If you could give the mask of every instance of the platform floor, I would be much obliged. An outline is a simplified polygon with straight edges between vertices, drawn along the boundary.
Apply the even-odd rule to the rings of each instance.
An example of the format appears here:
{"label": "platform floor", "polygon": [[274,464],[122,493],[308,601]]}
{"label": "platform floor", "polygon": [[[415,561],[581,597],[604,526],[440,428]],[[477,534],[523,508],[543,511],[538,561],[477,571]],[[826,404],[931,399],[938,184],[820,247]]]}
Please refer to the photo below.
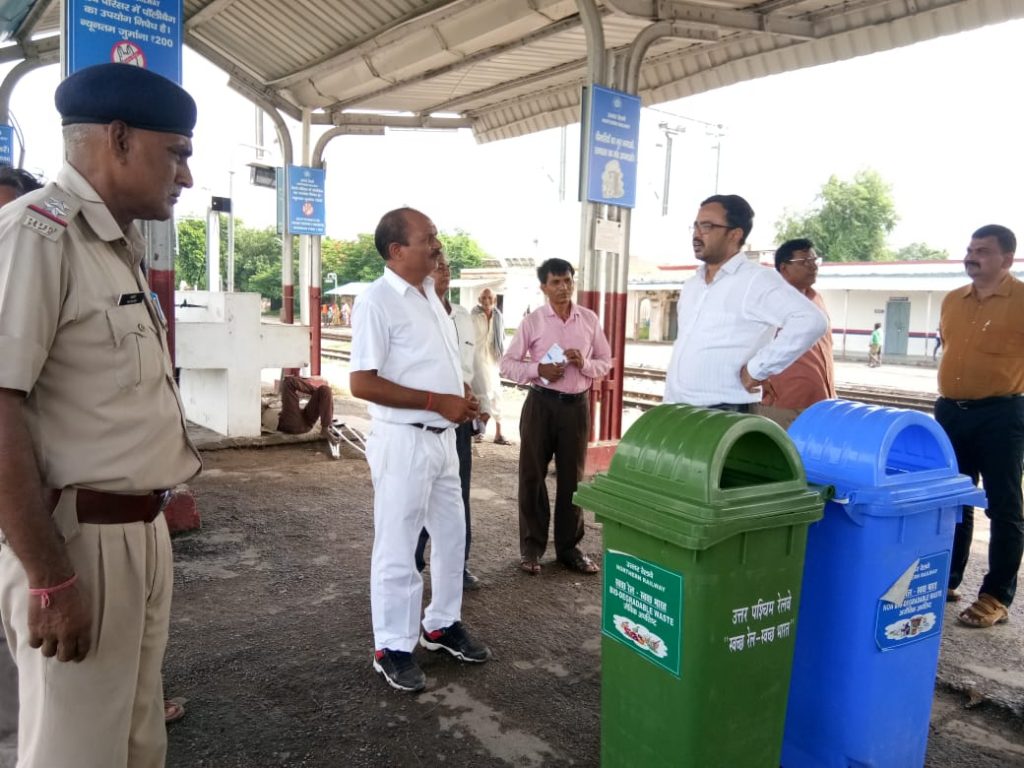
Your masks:
{"label": "platform floor", "polygon": [[[187,718],[170,726],[169,767],[240,768],[366,766],[598,766],[600,737],[600,578],[572,574],[546,557],[541,577],[528,577],[517,570],[517,397],[512,393],[506,403],[505,431],[516,443],[506,447],[487,442],[476,445],[473,490],[474,541],[469,564],[485,583],[482,590],[466,595],[463,620],[495,651],[493,661],[475,668],[419,652],[429,689],[418,697],[391,691],[372,671],[368,584],[372,528],[372,489],[365,461],[350,450],[340,462],[329,459],[321,442],[204,451],[206,471],[191,484],[202,512],[203,530],[175,538],[175,595],[165,675],[167,695],[187,698]],[[931,726],[927,768],[1000,768],[1024,765],[1024,608],[1014,609],[1010,624],[983,632],[958,627],[948,607]],[[984,566],[987,529],[979,525],[965,590],[976,590]],[[341,419],[365,420],[364,404],[339,395],[336,408]],[[587,512],[585,550],[600,555],[601,527]],[[0,767],[13,766],[8,735],[6,761],[0,748]]]}

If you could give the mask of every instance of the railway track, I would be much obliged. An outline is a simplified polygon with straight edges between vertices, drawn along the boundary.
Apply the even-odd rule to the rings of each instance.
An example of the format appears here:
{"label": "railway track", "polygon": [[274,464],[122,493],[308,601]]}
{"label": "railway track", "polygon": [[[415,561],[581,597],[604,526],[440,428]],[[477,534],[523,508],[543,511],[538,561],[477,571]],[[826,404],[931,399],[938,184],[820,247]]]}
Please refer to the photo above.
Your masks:
{"label": "railway track", "polygon": [[[902,408],[931,413],[936,396],[891,388],[846,385],[837,388],[837,394],[840,398],[869,404]],[[661,402],[661,394],[626,389],[623,394],[623,405],[648,410]],[[659,369],[627,366],[624,370],[624,376],[627,381],[632,380],[663,382],[665,378],[665,371]],[[350,357],[348,350],[323,348],[321,353],[323,358],[341,361],[348,361]],[[333,334],[329,336],[325,333],[322,337],[340,341],[349,341],[349,335]],[[512,382],[504,381],[505,386],[516,386]]]}

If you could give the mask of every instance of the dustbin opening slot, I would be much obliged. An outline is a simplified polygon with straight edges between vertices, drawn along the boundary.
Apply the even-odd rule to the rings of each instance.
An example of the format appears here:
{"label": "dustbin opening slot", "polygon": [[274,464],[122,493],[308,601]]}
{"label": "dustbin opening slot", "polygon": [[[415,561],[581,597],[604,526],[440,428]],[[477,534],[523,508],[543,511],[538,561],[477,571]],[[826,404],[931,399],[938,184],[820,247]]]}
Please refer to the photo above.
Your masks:
{"label": "dustbin opening slot", "polygon": [[884,458],[885,474],[889,476],[946,468],[950,465],[950,459],[933,432],[920,425],[909,425],[900,431],[894,438],[887,454]]}
{"label": "dustbin opening slot", "polygon": [[790,454],[783,450],[776,440],[763,432],[749,432],[740,436],[730,447],[723,463],[719,485],[720,489],[729,489],[761,485],[796,479],[800,476]]}

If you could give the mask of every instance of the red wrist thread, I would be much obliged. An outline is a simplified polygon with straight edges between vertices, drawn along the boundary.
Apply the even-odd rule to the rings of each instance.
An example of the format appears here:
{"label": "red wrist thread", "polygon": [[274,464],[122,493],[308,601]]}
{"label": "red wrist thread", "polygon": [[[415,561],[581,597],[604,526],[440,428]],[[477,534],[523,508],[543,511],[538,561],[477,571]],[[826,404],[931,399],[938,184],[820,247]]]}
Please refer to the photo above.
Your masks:
{"label": "red wrist thread", "polygon": [[78,574],[73,574],[69,579],[55,586],[42,588],[29,588],[29,595],[40,597],[40,604],[43,609],[48,608],[52,604],[51,595],[69,588],[77,582],[78,578]]}

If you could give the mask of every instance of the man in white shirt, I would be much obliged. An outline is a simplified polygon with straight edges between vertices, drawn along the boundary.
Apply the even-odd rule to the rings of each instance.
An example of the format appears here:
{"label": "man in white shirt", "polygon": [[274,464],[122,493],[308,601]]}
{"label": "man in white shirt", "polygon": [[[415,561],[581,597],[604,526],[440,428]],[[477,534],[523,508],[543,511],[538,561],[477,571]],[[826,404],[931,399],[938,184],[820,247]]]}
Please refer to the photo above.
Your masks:
{"label": "man in white shirt", "polygon": [[[371,566],[371,603],[375,648],[373,668],[398,690],[417,691],[425,688],[425,676],[411,655],[417,643],[430,651],[443,650],[466,662],[485,662],[491,654],[488,648],[471,637],[461,622],[465,544],[465,525],[454,428],[479,416],[478,405],[463,381],[455,330],[435,292],[431,276],[443,251],[434,224],[423,214],[407,207],[386,213],[376,228],[375,246],[387,264],[383,275],[357,299],[353,313],[353,342],[350,369],[350,388],[354,396],[371,401],[369,409],[373,421],[366,452],[374,488],[374,542]],[[431,555],[432,597],[419,628],[423,585],[413,559],[419,533],[425,526],[433,541]]]}
{"label": "man in white shirt", "polygon": [[738,195],[715,195],[703,201],[691,229],[695,257],[702,263],[695,276],[685,283],[679,301],[679,331],[667,373],[664,402],[744,412],[761,400],[761,382],[789,367],[827,331],[827,320],[816,306],[787,283],[775,270],[751,262],[740,252],[752,227],[754,213],[748,202]]}
{"label": "man in white shirt", "polygon": [[[464,306],[450,303],[447,295],[451,278],[450,266],[442,252],[432,276],[436,293],[455,328],[463,380],[472,389],[475,371],[476,345],[476,329],[469,311]],[[468,563],[471,541],[471,519],[470,492],[472,469],[472,445],[477,425],[486,420],[487,412],[484,399],[477,391],[472,392],[480,404],[481,415],[479,420],[471,420],[455,427],[456,445],[463,504],[465,509],[465,562]],[[418,571],[422,572],[425,567],[424,552],[430,534],[424,527],[421,531],[415,554],[415,562]],[[466,566],[463,572],[463,590],[478,590],[481,586],[480,580]]]}

